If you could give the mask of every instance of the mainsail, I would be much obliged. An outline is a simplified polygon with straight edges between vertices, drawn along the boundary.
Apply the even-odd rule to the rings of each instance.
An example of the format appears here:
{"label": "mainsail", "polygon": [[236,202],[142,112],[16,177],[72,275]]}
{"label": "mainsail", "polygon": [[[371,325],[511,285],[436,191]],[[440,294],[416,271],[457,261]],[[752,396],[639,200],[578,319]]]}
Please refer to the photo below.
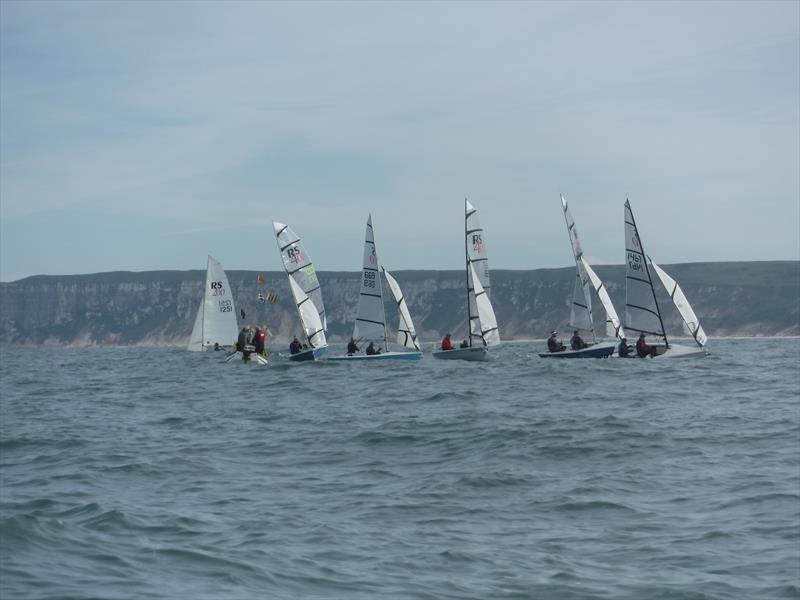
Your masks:
{"label": "mainsail", "polygon": [[626,328],[638,332],[662,337],[666,340],[662,318],[656,298],[644,251],[631,209],[629,201],[626,200],[624,210],[626,259],[625,263],[626,275],[626,295],[625,324]]}
{"label": "mainsail", "polygon": [[299,237],[288,225],[273,221],[273,225],[277,240],[278,247],[282,258],[285,269],[288,275],[311,300],[318,312],[320,321],[323,329],[327,329],[326,316],[320,286],[315,269]]}
{"label": "mainsail", "polygon": [[588,263],[581,256],[580,263],[585,271],[606,312],[606,331],[609,336],[614,336],[621,339],[625,337],[625,333],[605,286]]}
{"label": "mainsail", "polygon": [[220,263],[209,255],[208,258],[204,297],[197,315],[190,340],[189,350],[201,350],[214,344],[227,345],[232,343],[236,340],[238,329],[235,307],[228,279]]}
{"label": "mainsail", "polygon": [[[470,345],[472,347],[473,337],[484,339],[479,318],[479,309],[476,300],[478,285],[485,295],[485,299],[491,310],[490,295],[491,285],[489,271],[487,249],[484,231],[479,222],[476,208],[465,198],[465,241],[468,296],[468,310]],[[479,285],[473,283],[477,281]]]}
{"label": "mainsail", "polygon": [[354,339],[377,340],[383,340],[386,348],[387,342],[385,319],[385,314],[380,277],[379,263],[375,246],[371,215],[369,215],[366,225],[362,274],[357,312],[353,334]]}
{"label": "mainsail", "polygon": [[697,317],[677,282],[673,279],[649,257],[648,257],[662,283],[669,294],[675,306],[681,315],[687,328],[699,346],[704,346],[707,341],[707,337],[699,322]]}
{"label": "mainsail", "polygon": [[311,299],[306,294],[295,280],[290,276],[288,278],[291,290],[303,327],[308,342],[311,347],[322,347],[326,345],[326,341],[325,332],[319,314],[318,310]]}
{"label": "mainsail", "polygon": [[383,267],[383,272],[388,284],[390,290],[398,307],[398,311],[400,315],[397,339],[398,344],[410,349],[419,351],[420,349],[415,330],[405,299],[397,282],[391,274]]}
{"label": "mainsail", "polygon": [[568,207],[566,199],[561,195],[561,202],[576,265],[576,277],[574,283],[569,324],[575,328],[590,331],[594,334],[590,289],[590,282],[581,262],[583,253],[574,220]]}
{"label": "mainsail", "polygon": [[476,314],[472,322],[474,327],[477,331],[470,335],[480,338],[485,346],[494,346],[500,344],[500,337],[495,315],[489,298],[482,286],[480,279],[471,261],[468,265],[469,276],[471,285],[471,293],[474,293],[474,300],[477,309]]}

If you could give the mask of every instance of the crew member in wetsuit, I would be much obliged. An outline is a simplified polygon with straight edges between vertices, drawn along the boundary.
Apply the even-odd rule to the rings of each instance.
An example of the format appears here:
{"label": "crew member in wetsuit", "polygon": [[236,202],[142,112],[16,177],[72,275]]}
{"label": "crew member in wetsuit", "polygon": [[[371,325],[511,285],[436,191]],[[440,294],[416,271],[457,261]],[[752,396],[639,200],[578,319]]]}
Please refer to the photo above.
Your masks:
{"label": "crew member in wetsuit", "polygon": [[580,350],[588,347],[588,343],[584,342],[579,334],[578,330],[575,330],[573,335],[571,339],[571,350]]}
{"label": "crew member in wetsuit", "polygon": [[292,354],[296,354],[300,352],[302,348],[302,346],[297,337],[294,337],[293,341],[291,342],[289,347],[291,355]]}
{"label": "crew member in wetsuit", "polygon": [[347,347],[347,353],[348,355],[352,355],[359,352],[360,350],[356,342],[353,337],[351,337]]}
{"label": "crew member in wetsuit", "polygon": [[642,358],[643,358],[649,355],[651,358],[656,356],[656,347],[648,345],[645,340],[645,334],[641,333],[637,342],[636,347],[637,355]]}
{"label": "crew member in wetsuit", "polygon": [[549,352],[553,353],[560,352],[566,350],[566,348],[561,341],[556,338],[558,332],[554,329],[547,341],[548,348]]}
{"label": "crew member in wetsuit", "polygon": [[452,350],[453,346],[451,340],[451,334],[449,333],[448,332],[442,340],[441,345],[441,349],[444,350]]}

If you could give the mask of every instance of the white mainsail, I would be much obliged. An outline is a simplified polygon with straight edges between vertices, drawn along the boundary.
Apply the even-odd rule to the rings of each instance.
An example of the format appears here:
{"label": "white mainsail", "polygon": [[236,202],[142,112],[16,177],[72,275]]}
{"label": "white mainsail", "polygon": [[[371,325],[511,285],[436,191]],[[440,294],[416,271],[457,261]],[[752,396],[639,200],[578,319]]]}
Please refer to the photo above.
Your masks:
{"label": "white mainsail", "polygon": [[415,330],[407,305],[397,282],[391,274],[384,267],[383,272],[388,284],[390,290],[398,307],[398,311],[400,315],[397,338],[398,344],[410,349],[419,351],[420,349]]}
{"label": "white mainsail", "polygon": [[681,315],[687,328],[699,346],[704,346],[707,341],[707,337],[699,322],[699,320],[677,282],[672,278],[658,265],[648,257],[662,283],[669,294],[675,306]]}
{"label": "white mainsail", "polygon": [[574,283],[569,324],[574,328],[594,332],[589,279],[584,269],[581,261],[583,253],[574,220],[568,207],[566,199],[561,195],[561,202],[576,265],[576,277]]}
{"label": "white mainsail", "polygon": [[470,282],[471,287],[474,291],[474,299],[477,309],[473,323],[476,327],[477,333],[471,334],[475,337],[479,337],[485,346],[494,346],[500,344],[500,337],[495,315],[489,298],[482,286],[480,279],[471,261],[468,265]]}
{"label": "white mainsail", "polygon": [[656,298],[644,251],[631,209],[629,201],[626,200],[624,210],[626,259],[625,263],[626,285],[625,328],[638,332],[662,337],[666,340],[662,318]]}
{"label": "white mainsail", "polygon": [[378,257],[376,251],[371,216],[369,214],[366,226],[362,271],[362,276],[356,317],[353,334],[354,339],[375,340],[383,340],[386,348],[387,342],[384,307]]}
{"label": "white mainsail", "polygon": [[620,339],[624,338],[625,334],[618,316],[604,284],[603,283],[588,263],[581,256],[580,263],[586,273],[606,312],[606,331],[609,336],[614,336]]}
{"label": "white mainsail", "polygon": [[220,263],[209,255],[208,259],[204,297],[196,318],[189,346],[189,350],[200,350],[215,344],[228,345],[236,341],[238,326],[234,303],[228,279]]}
{"label": "white mainsail", "polygon": [[318,312],[323,329],[327,329],[326,315],[319,282],[313,265],[299,237],[288,225],[273,220],[273,225],[279,249],[286,272],[289,276],[311,300]]}
{"label": "white mainsail", "polygon": [[469,324],[470,346],[474,337],[483,339],[481,325],[478,320],[478,307],[476,301],[476,292],[473,277],[477,280],[487,299],[490,300],[491,285],[489,271],[487,249],[484,231],[479,222],[476,208],[465,198],[465,242],[467,270]]}
{"label": "white mainsail", "polygon": [[479,222],[477,215],[477,211],[469,201],[465,198],[465,219],[466,253],[468,261],[472,263],[481,285],[483,289],[489,298],[491,297],[491,285],[488,264],[487,248],[484,231]]}
{"label": "white mainsail", "polygon": [[311,347],[322,347],[326,345],[326,340],[324,328],[320,319],[319,312],[311,299],[306,294],[295,280],[290,275],[288,278],[292,294],[296,304],[307,340]]}

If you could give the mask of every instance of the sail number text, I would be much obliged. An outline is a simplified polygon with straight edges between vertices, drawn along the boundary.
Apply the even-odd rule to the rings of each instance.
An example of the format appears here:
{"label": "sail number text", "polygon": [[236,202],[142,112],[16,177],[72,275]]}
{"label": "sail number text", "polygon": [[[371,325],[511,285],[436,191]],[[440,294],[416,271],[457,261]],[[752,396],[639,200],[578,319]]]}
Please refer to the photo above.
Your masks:
{"label": "sail number text", "polygon": [[225,290],[221,281],[213,281],[210,283],[211,293],[212,296],[221,296],[225,294]]}
{"label": "sail number text", "polygon": [[219,303],[219,311],[222,313],[226,313],[231,312],[233,311],[232,302],[229,300],[220,300]]}
{"label": "sail number text", "polygon": [[363,281],[364,283],[364,287],[369,288],[376,288],[376,273],[372,271],[364,271],[364,277]]}
{"label": "sail number text", "polygon": [[629,252],[627,254],[628,266],[630,270],[635,271],[644,271],[642,256],[638,254]]}

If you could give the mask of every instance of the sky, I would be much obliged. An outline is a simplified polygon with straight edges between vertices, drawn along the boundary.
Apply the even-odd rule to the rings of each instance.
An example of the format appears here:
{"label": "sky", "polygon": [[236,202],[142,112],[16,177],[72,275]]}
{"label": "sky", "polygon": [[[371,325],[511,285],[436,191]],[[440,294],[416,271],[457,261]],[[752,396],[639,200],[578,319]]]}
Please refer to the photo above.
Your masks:
{"label": "sky", "polygon": [[558,195],[567,197],[587,256],[598,265],[623,263],[623,204],[629,197],[646,251],[660,264],[706,261],[800,259],[800,2],[178,2],[57,2],[1,0],[0,5],[0,281],[11,281],[31,275],[204,268],[210,253],[228,269],[281,270],[271,220],[287,223],[301,236],[318,270],[360,270],[366,218],[371,212],[380,261],[389,269],[463,269],[464,197],[478,209],[493,269],[551,268],[574,264]]}

